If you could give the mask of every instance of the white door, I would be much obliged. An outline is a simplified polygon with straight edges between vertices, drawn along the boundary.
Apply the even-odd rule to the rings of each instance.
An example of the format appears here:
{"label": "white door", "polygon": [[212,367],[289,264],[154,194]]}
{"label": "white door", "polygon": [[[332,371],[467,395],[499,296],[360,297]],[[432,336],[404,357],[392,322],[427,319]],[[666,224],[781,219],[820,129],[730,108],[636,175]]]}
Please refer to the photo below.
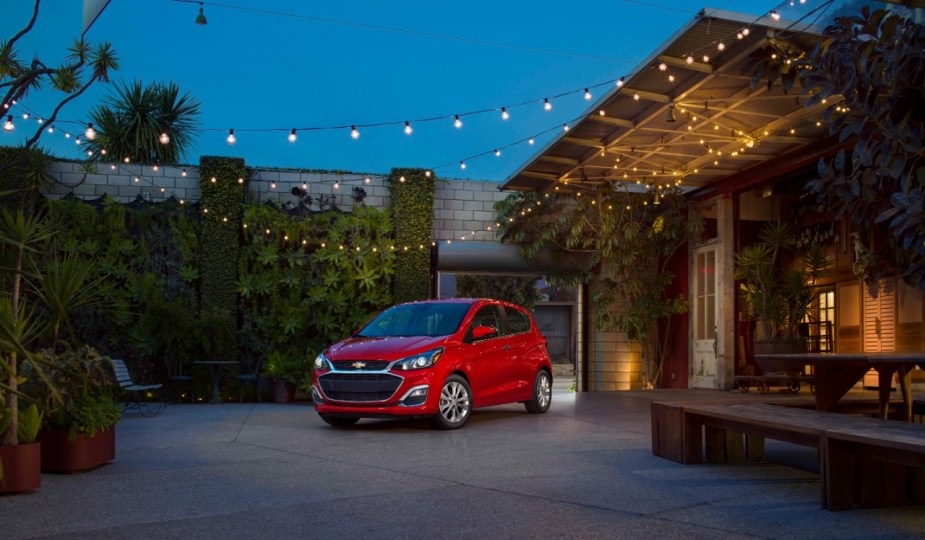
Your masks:
{"label": "white door", "polygon": [[693,302],[693,348],[692,363],[690,367],[690,386],[694,388],[717,388],[716,376],[718,360],[716,336],[717,326],[716,314],[718,297],[717,292],[716,247],[699,248],[694,251]]}

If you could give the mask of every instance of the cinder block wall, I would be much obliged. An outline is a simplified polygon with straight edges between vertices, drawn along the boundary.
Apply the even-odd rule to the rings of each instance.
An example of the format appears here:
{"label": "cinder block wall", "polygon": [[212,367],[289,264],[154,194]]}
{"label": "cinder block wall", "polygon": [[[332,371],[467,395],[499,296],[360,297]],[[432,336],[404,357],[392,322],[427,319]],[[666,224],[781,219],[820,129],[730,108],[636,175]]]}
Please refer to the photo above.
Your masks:
{"label": "cinder block wall", "polygon": [[[80,199],[91,199],[107,195],[121,202],[129,202],[139,197],[155,202],[172,197],[189,202],[199,201],[199,171],[197,166],[157,166],[133,164],[94,164],[89,172],[82,164],[60,160],[52,165],[51,172],[56,181],[46,190],[46,195],[54,199],[73,194]],[[254,171],[249,181],[250,190],[262,201],[273,201],[282,206],[299,204],[299,198],[292,193],[293,188],[304,190],[313,200],[311,208],[317,210],[319,197],[333,197],[337,208],[347,210],[355,206],[354,187],[365,191],[364,205],[385,209],[391,202],[385,174],[343,173],[339,174],[283,169],[260,168]],[[458,240],[496,241],[494,203],[509,194],[498,190],[500,183],[481,180],[437,180],[434,205],[435,211],[432,236],[435,241]]]}

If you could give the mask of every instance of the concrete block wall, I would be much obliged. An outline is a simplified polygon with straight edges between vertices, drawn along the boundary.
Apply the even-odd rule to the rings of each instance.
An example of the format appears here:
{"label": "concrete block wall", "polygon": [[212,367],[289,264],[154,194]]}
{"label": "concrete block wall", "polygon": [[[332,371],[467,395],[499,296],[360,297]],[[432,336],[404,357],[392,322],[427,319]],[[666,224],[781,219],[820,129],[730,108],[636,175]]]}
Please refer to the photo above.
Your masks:
{"label": "concrete block wall", "polygon": [[[92,199],[107,195],[120,202],[131,202],[139,196],[154,203],[172,197],[188,202],[199,201],[199,166],[155,166],[136,164],[93,164],[90,170],[85,169],[83,164],[60,160],[52,165],[51,172],[55,180],[45,192],[48,197],[55,199],[72,194],[81,199]],[[365,191],[364,205],[384,209],[391,204],[386,174],[344,173],[339,174],[287,169],[260,168],[254,171],[249,181],[250,192],[262,201],[272,201],[282,206],[298,204],[299,198],[291,193],[293,188],[303,189],[313,198],[312,209],[317,210],[319,197],[333,197],[338,208],[348,210],[354,206],[353,189],[359,187]],[[432,236],[435,241],[460,240],[496,241],[494,203],[509,194],[498,190],[499,183],[481,180],[445,180],[437,179]]]}
{"label": "concrete block wall", "polygon": [[438,180],[436,186],[435,205],[435,215],[433,227],[433,237],[435,241],[458,240],[498,241],[496,234],[494,204],[508,196],[511,192],[503,192],[498,189],[500,183],[478,180]]}
{"label": "concrete block wall", "polygon": [[[625,332],[595,330],[591,336],[589,346],[589,367],[587,375],[589,391],[600,391],[634,390],[643,388],[642,375],[643,371],[641,349],[640,343],[629,340]],[[614,312],[620,309],[620,305],[615,305],[608,308]],[[593,288],[600,284],[592,284],[591,297],[595,296]],[[595,306],[591,306],[591,313],[595,313]]]}

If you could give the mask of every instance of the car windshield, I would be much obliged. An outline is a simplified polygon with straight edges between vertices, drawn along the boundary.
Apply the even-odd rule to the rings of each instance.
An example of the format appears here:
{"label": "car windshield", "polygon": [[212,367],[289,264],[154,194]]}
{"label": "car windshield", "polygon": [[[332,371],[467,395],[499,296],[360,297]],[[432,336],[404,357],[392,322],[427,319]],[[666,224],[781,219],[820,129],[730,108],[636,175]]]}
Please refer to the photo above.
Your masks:
{"label": "car windshield", "polygon": [[395,306],[386,310],[380,314],[358,332],[356,337],[372,337],[427,336],[432,337],[452,334],[458,329],[463,318],[470,307],[470,304],[458,303],[414,303]]}

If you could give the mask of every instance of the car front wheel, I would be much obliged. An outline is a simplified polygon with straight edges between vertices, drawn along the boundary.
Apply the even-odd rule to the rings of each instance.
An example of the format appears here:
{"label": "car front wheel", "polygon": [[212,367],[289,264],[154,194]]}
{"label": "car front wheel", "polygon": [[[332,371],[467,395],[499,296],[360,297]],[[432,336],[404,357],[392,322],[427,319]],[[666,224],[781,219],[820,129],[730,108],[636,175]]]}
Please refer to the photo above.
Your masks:
{"label": "car front wheel", "polygon": [[472,401],[471,390],[466,380],[457,375],[451,375],[444,383],[440,395],[438,412],[434,419],[436,426],[441,429],[451,430],[461,428],[468,422],[472,409]]}
{"label": "car front wheel", "polygon": [[353,425],[358,422],[359,418],[353,417],[342,417],[332,416],[324,414],[320,414],[321,419],[328,424],[335,427],[348,427]]}
{"label": "car front wheel", "polygon": [[529,413],[537,414],[546,412],[550,406],[551,402],[551,379],[549,374],[544,370],[540,370],[535,379],[533,390],[533,398],[523,403]]}

